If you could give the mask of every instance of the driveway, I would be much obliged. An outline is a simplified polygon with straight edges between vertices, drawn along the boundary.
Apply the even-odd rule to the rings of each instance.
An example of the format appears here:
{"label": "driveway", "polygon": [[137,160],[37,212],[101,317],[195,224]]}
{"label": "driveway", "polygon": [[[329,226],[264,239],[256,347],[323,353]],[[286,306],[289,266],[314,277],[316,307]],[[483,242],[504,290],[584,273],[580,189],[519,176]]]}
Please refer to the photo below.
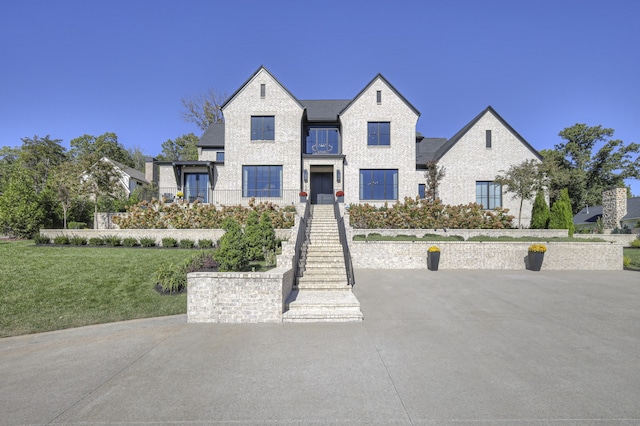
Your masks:
{"label": "driveway", "polygon": [[640,424],[640,273],[627,271],[589,272],[357,270],[355,291],[366,321],[359,323],[264,324],[251,325],[187,324],[184,316],[138,320],[25,336],[0,339],[0,424],[96,423],[193,424],[337,423],[354,424],[398,424],[603,425]]}

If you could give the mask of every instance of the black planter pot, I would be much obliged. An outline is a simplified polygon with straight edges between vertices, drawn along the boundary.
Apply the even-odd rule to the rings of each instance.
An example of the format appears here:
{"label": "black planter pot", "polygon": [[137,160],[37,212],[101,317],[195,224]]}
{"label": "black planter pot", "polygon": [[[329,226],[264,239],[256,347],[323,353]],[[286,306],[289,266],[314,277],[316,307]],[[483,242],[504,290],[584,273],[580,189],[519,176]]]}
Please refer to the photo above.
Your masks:
{"label": "black planter pot", "polygon": [[438,269],[440,257],[440,252],[429,252],[427,257],[428,269],[432,271],[437,271]]}
{"label": "black planter pot", "polygon": [[544,252],[528,252],[528,259],[529,269],[533,271],[540,271],[543,262],[544,256]]}

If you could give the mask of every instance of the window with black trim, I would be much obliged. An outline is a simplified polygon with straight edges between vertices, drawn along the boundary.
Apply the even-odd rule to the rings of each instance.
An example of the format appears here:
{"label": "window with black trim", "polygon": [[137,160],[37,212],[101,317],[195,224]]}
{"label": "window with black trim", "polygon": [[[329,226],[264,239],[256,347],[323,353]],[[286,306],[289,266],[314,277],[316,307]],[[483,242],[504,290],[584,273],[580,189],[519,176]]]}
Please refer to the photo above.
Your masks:
{"label": "window with black trim", "polygon": [[242,197],[282,197],[282,187],[283,177],[282,166],[242,166]]}
{"label": "window with black trim", "polygon": [[381,146],[390,145],[390,122],[368,122],[368,137],[367,141],[368,145],[373,146]]}
{"label": "window with black trim", "polygon": [[398,200],[398,169],[360,169],[360,200]]}
{"label": "window with black trim", "polygon": [[502,190],[500,184],[490,181],[476,181],[476,203],[482,205],[484,209],[494,209],[502,206]]}
{"label": "window with black trim", "polygon": [[376,98],[377,104],[381,104],[382,98],[382,93],[379,89],[376,93]]}
{"label": "window with black trim", "polygon": [[420,199],[424,199],[426,196],[426,184],[419,184],[418,187],[418,194]]}
{"label": "window with black trim", "polygon": [[265,98],[266,92],[266,84],[261,84],[260,87],[260,96],[261,98]]}
{"label": "window with black trim", "polygon": [[275,140],[275,116],[251,116],[251,140]]}
{"label": "window with black trim", "polygon": [[490,130],[486,130],[486,148],[491,148],[492,146],[492,131]]}
{"label": "window with black trim", "polygon": [[216,152],[216,162],[224,163],[224,152]]}

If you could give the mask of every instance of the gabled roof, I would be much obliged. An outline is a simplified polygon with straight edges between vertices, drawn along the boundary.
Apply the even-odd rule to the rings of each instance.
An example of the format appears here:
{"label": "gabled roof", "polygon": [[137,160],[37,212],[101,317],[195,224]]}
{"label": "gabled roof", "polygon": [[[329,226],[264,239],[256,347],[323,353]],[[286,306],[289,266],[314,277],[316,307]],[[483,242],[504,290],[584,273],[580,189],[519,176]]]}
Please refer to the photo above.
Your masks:
{"label": "gabled roof", "polygon": [[514,129],[489,105],[486,109],[481,112],[459,131],[436,152],[434,159],[438,160],[448,152],[470,129],[474,127],[481,118],[488,113],[493,114],[510,132],[528,148],[538,159],[542,160],[542,156]]}
{"label": "gabled roof", "polygon": [[103,157],[102,159],[108,161],[125,173],[136,180],[140,181],[144,183],[150,183],[146,179],[145,174],[142,172],[133,168],[111,159],[107,157]]}
{"label": "gabled roof", "polygon": [[215,148],[224,148],[225,144],[225,122],[217,122],[209,126],[202,136],[197,144],[198,147]]}
{"label": "gabled roof", "polygon": [[350,100],[299,100],[306,110],[306,119],[310,122],[331,122],[338,121],[338,116],[343,109],[352,101]]}
{"label": "gabled roof", "polygon": [[603,214],[603,206],[590,206],[582,209],[573,217],[573,221],[574,225],[587,224],[595,224],[598,218],[601,218]]}
{"label": "gabled roof", "polygon": [[266,72],[302,109],[304,109],[304,107],[296,97],[265,67],[262,65],[231,95],[221,106],[221,108],[223,111],[227,104],[229,104],[247,84],[248,84],[262,71]]}
{"label": "gabled roof", "polygon": [[630,198],[627,198],[627,214],[621,220],[627,220],[640,219],[640,197],[634,197]]}
{"label": "gabled roof", "polygon": [[352,104],[353,104],[374,84],[376,80],[380,79],[413,111],[416,115],[420,116],[420,112],[394,87],[382,74],[378,73],[353,99],[340,113],[340,115],[344,114]]}
{"label": "gabled roof", "polygon": [[426,163],[435,159],[435,154],[443,145],[447,143],[447,138],[426,138],[418,136],[416,144],[416,169],[426,169]]}

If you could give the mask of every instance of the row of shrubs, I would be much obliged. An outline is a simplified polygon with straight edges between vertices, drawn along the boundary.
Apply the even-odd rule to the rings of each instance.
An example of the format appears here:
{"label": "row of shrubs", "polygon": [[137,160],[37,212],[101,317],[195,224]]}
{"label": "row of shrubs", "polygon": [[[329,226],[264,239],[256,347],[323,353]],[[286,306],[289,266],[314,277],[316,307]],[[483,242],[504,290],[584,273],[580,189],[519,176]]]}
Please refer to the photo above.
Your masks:
{"label": "row of shrubs", "polygon": [[[72,236],[70,237],[63,235],[56,236],[52,239],[48,237],[40,235],[35,235],[34,243],[44,245],[53,243],[57,245],[92,246],[106,246],[115,247],[119,246],[130,247],[152,247],[156,246],[156,239],[151,237],[143,237],[139,239],[132,237],[121,238],[117,236],[106,236],[86,238],[79,236]],[[207,239],[201,239],[197,241],[186,239],[178,240],[171,237],[167,237],[161,239],[161,246],[167,248],[172,248],[177,247],[185,249],[199,248],[204,249],[214,248],[215,244],[213,240]]]}
{"label": "row of shrubs", "polygon": [[491,210],[484,210],[481,204],[473,203],[455,206],[443,204],[438,200],[432,201],[424,199],[405,197],[404,203],[397,202],[391,206],[385,203],[381,208],[368,204],[355,204],[349,206],[349,215],[351,227],[358,229],[433,229],[438,228],[461,229],[509,229],[514,216],[508,214],[508,209],[498,208]]}
{"label": "row of shrubs", "polygon": [[295,206],[282,207],[269,202],[256,203],[255,199],[251,199],[248,206],[227,206],[217,207],[211,204],[204,204],[197,202],[191,204],[185,201],[171,203],[167,204],[160,200],[153,199],[128,207],[125,215],[113,217],[113,222],[123,229],[216,229],[221,228],[226,219],[232,219],[241,225],[245,225],[251,212],[256,212],[259,217],[267,213],[274,228],[285,229],[293,227],[296,213]]}

